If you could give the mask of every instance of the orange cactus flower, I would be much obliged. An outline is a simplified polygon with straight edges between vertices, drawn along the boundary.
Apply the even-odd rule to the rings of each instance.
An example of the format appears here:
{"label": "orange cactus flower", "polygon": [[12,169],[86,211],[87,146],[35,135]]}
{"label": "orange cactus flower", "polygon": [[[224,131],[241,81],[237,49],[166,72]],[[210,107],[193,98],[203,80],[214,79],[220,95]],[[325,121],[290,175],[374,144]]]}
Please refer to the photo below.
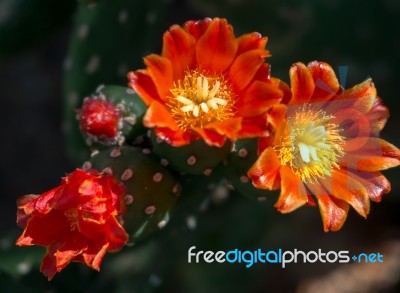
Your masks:
{"label": "orange cactus flower", "polygon": [[390,183],[379,171],[400,165],[400,150],[378,136],[390,114],[378,96],[373,82],[369,79],[347,90],[341,88],[332,68],[326,63],[314,61],[306,66],[301,63],[294,64],[290,70],[291,90],[291,98],[284,104],[273,106],[268,113],[268,123],[272,133],[270,137],[260,140],[259,149],[259,158],[247,173],[255,186],[262,189],[281,189],[280,195],[274,207],[283,213],[288,213],[306,204],[315,205],[312,195],[316,198],[322,216],[324,231],[338,231],[345,222],[350,205],[362,216],[366,217],[370,209],[370,201],[380,202],[382,196],[390,191]]}
{"label": "orange cactus flower", "polygon": [[136,90],[148,107],[143,123],[147,128],[155,128],[156,136],[174,146],[188,145],[192,140],[203,139],[210,146],[223,146],[226,137],[232,140],[242,137],[266,136],[265,114],[268,108],[282,99],[282,92],[279,88],[280,81],[270,77],[269,67],[263,60],[270,55],[265,48],[267,39],[258,33],[249,33],[236,38],[231,25],[225,19],[213,18],[198,21],[187,21],[183,27],[173,25],[163,36],[162,55],[151,54],[144,58],[147,68],[128,73],[129,86]]}
{"label": "orange cactus flower", "polygon": [[61,185],[40,195],[25,195],[18,199],[17,224],[25,230],[15,243],[20,246],[40,245],[47,248],[47,252],[41,264],[41,271],[50,280],[72,261],[82,262],[98,271],[105,253],[120,250],[126,243],[128,235],[119,222],[120,217],[124,211],[124,207],[122,203],[122,196],[125,192],[123,186],[117,183],[111,175],[101,174],[94,170],[86,171],[78,169],[63,179]]}

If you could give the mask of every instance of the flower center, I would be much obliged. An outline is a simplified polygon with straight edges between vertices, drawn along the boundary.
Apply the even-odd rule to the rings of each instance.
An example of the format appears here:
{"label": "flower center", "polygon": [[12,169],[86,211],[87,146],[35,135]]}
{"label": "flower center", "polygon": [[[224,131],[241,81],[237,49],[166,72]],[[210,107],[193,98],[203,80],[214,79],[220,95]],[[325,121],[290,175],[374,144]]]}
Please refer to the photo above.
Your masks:
{"label": "flower center", "polygon": [[303,182],[310,182],[322,177],[331,175],[334,168],[339,168],[338,161],[340,157],[344,154],[342,146],[344,140],[340,133],[338,125],[330,122],[333,116],[326,114],[323,110],[316,111],[307,106],[304,106],[297,111],[293,117],[288,118],[287,125],[287,132],[283,137],[281,145],[277,147],[281,164],[290,166],[296,175],[300,177]]}
{"label": "flower center", "polygon": [[68,221],[69,222],[71,231],[75,231],[78,227],[78,213],[77,209],[73,208],[72,208],[65,210],[64,214]]}
{"label": "flower center", "polygon": [[174,83],[174,87],[170,91],[172,95],[169,99],[167,103],[172,115],[181,129],[186,130],[189,128],[204,127],[206,124],[217,121],[223,121],[233,117],[234,111],[233,92],[224,79],[222,75],[216,76],[208,76],[196,70],[186,72],[183,80],[179,80]]}

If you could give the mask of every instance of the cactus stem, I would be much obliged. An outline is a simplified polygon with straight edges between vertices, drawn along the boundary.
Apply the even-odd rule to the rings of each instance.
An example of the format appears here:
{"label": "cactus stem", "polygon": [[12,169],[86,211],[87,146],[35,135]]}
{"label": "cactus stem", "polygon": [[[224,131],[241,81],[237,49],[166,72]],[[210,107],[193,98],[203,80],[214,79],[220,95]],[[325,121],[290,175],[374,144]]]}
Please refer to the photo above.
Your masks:
{"label": "cactus stem", "polygon": [[125,170],[121,176],[121,180],[126,181],[130,179],[131,177],[132,179],[133,174],[133,170],[129,168]]}
{"label": "cactus stem", "polygon": [[172,190],[173,193],[178,194],[180,190],[180,185],[179,184],[175,184]]}
{"label": "cactus stem", "polygon": [[161,229],[165,227],[167,223],[165,220],[161,220],[163,221],[160,221],[157,225],[159,229]]}
{"label": "cactus stem", "polygon": [[144,138],[141,134],[140,136],[136,137],[132,143],[134,145],[139,145],[143,143],[144,142]]}
{"label": "cactus stem", "polygon": [[89,59],[85,69],[87,74],[92,74],[96,72],[99,68],[100,66],[101,60],[99,56],[95,54],[96,55],[92,55]]}
{"label": "cactus stem", "polygon": [[257,197],[257,199],[259,202],[263,202],[266,201],[267,198],[264,196],[261,196]]}
{"label": "cactus stem", "polygon": [[195,164],[196,162],[196,157],[192,155],[193,156],[190,156],[187,160],[187,164],[191,166]]}
{"label": "cactus stem", "polygon": [[143,154],[150,154],[151,152],[152,151],[148,148],[143,148],[142,151]]}
{"label": "cactus stem", "polygon": [[92,168],[92,166],[91,162],[87,161],[85,161],[82,166],[82,169],[86,171]]}
{"label": "cactus stem", "polygon": [[95,91],[96,93],[100,93],[105,87],[105,85],[104,84],[100,84],[96,89]]}
{"label": "cactus stem", "polygon": [[244,175],[240,177],[240,181],[243,183],[248,183],[249,181],[249,180],[248,176]]}
{"label": "cactus stem", "polygon": [[115,148],[110,152],[110,156],[114,158],[117,157],[119,157],[121,154],[121,150],[119,148]]}
{"label": "cactus stem", "polygon": [[102,172],[110,175],[113,175],[113,171],[111,167],[107,167],[103,169]]}
{"label": "cactus stem", "polygon": [[195,230],[197,226],[197,219],[193,216],[191,215],[187,217],[186,221],[187,227],[191,230]]}
{"label": "cactus stem", "polygon": [[81,25],[78,30],[78,33],[79,39],[84,40],[86,39],[89,33],[90,28],[88,24],[81,24]]}
{"label": "cactus stem", "polygon": [[159,144],[163,142],[164,140],[161,138],[157,136],[156,138],[156,142]]}
{"label": "cactus stem", "polygon": [[210,176],[212,172],[212,169],[208,168],[209,169],[205,169],[203,173],[205,176]]}
{"label": "cactus stem", "polygon": [[156,209],[157,208],[153,205],[146,207],[145,210],[144,210],[147,215],[150,215],[154,213]]}
{"label": "cactus stem", "polygon": [[133,203],[134,199],[133,195],[129,194],[125,194],[123,200],[124,198],[124,203],[127,205],[129,205]]}
{"label": "cactus stem", "polygon": [[169,163],[168,160],[165,159],[161,159],[160,163],[162,164],[160,165],[167,166],[168,166]]}
{"label": "cactus stem", "polygon": [[137,120],[136,116],[128,116],[123,118],[125,122],[126,122],[131,125],[135,125],[137,121]]}
{"label": "cactus stem", "polygon": [[118,22],[121,24],[125,24],[127,21],[129,16],[128,11],[125,10],[121,10],[118,15]]}
{"label": "cactus stem", "polygon": [[153,177],[153,181],[157,183],[161,182],[162,178],[163,178],[163,174],[159,172],[155,173]]}
{"label": "cactus stem", "polygon": [[248,152],[245,148],[241,148],[238,153],[239,157],[245,158],[248,154]]}
{"label": "cactus stem", "polygon": [[64,60],[63,65],[63,69],[64,71],[68,71],[72,69],[72,59],[69,57],[68,57]]}
{"label": "cactus stem", "polygon": [[92,149],[90,156],[93,157],[94,157],[99,154],[99,150],[98,149],[94,149],[93,151]]}

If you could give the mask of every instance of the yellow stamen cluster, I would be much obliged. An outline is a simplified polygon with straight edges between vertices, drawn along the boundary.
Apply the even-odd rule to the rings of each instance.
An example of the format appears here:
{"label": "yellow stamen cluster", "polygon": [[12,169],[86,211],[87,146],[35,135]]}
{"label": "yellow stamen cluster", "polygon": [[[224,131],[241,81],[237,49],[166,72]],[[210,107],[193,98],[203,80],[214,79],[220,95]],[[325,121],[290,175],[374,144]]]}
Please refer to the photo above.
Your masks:
{"label": "yellow stamen cluster", "polygon": [[293,117],[287,118],[287,127],[286,132],[282,139],[281,143],[277,148],[280,160],[282,165],[289,165],[295,174],[299,176],[303,182],[312,182],[325,176],[330,176],[334,168],[339,168],[338,161],[344,154],[342,146],[344,140],[340,133],[339,126],[330,122],[333,116],[327,114],[321,110],[315,110],[308,106],[303,106],[297,110]]}
{"label": "yellow stamen cluster", "polygon": [[174,87],[170,91],[172,95],[167,101],[167,105],[170,109],[172,115],[181,129],[185,130],[189,128],[202,127],[209,123],[216,121],[223,121],[234,116],[234,107],[233,93],[222,75],[218,76],[208,76],[196,70],[186,72],[183,80],[179,80],[174,83]]}

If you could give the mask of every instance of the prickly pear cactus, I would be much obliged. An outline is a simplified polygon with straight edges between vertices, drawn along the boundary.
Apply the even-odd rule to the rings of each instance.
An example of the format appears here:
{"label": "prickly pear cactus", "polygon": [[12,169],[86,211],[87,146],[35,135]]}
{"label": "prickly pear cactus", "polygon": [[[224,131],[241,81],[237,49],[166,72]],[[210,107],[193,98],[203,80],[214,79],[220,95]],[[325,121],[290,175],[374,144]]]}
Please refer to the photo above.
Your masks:
{"label": "prickly pear cactus", "polygon": [[190,174],[203,174],[207,176],[211,174],[212,170],[221,162],[226,158],[231,148],[231,142],[227,140],[223,147],[210,147],[202,140],[197,140],[193,141],[188,145],[177,147],[172,146],[164,141],[159,140],[152,131],[151,135],[153,146],[153,151],[165,162],[178,171]]}
{"label": "prickly pear cactus", "polygon": [[67,149],[71,158],[78,163],[84,161],[89,154],[83,138],[79,130],[78,122],[75,118],[75,110],[80,107],[83,99],[92,93],[95,88],[102,84],[126,84],[125,76],[129,69],[138,67],[142,62],[142,57],[155,48],[159,44],[164,26],[164,18],[167,11],[167,3],[163,1],[134,1],[115,0],[111,1],[98,1],[94,4],[88,5],[84,4],[80,5],[75,18],[75,26],[72,32],[68,53],[64,65],[64,95],[65,99],[64,128],[67,138]]}
{"label": "prickly pear cactus", "polygon": [[119,181],[123,183],[127,192],[124,197],[126,207],[126,211],[123,217],[124,227],[130,235],[129,243],[132,244],[139,240],[164,227],[168,222],[180,189],[179,183],[172,173],[153,158],[152,156],[142,149],[128,146],[122,146],[108,149],[94,154],[90,161],[85,163],[84,167],[92,167],[103,172],[110,173]]}
{"label": "prickly pear cactus", "polygon": [[140,135],[144,135],[146,131],[142,123],[142,121],[146,108],[146,106],[133,90],[122,86],[101,86],[89,97],[85,98],[82,106],[78,113],[78,117],[80,124],[80,128],[89,147],[100,149],[99,143],[106,146],[115,145],[121,145],[125,142],[130,143],[134,141]]}
{"label": "prickly pear cactus", "polygon": [[232,147],[232,151],[222,165],[215,171],[220,173],[222,177],[226,178],[233,186],[237,191],[245,196],[256,199],[263,202],[267,197],[274,193],[273,192],[255,188],[252,184],[247,174],[248,169],[253,165],[257,158],[258,139],[241,139],[235,141]]}

